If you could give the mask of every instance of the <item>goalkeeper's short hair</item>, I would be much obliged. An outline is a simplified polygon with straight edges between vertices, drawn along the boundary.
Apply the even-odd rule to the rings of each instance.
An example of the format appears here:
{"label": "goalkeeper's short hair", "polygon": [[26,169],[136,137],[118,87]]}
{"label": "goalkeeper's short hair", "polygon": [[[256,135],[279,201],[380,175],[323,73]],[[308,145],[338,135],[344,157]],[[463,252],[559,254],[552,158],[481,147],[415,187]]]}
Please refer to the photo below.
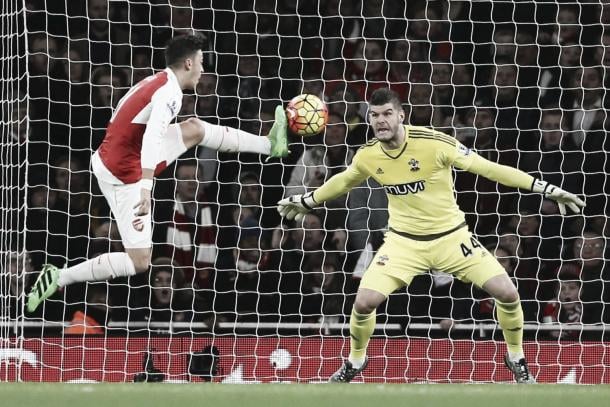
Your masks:
{"label": "goalkeeper's short hair", "polygon": [[399,94],[389,88],[381,88],[374,91],[371,96],[370,101],[370,105],[378,106],[383,105],[387,103],[392,103],[398,110],[402,110],[402,104]]}

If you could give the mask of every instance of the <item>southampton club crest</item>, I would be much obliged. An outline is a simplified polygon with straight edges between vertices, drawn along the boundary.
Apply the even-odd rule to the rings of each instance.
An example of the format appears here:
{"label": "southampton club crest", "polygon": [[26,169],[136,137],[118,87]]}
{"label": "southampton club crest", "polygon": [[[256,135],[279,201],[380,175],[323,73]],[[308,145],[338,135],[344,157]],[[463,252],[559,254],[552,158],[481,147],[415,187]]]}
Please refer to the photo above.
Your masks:
{"label": "southampton club crest", "polygon": [[384,266],[385,266],[387,261],[389,260],[389,256],[385,255],[382,255],[378,257],[377,261],[377,265]]}
{"label": "southampton club crest", "polygon": [[411,158],[408,163],[410,166],[410,170],[414,172],[420,170],[419,163],[419,161],[414,158]]}

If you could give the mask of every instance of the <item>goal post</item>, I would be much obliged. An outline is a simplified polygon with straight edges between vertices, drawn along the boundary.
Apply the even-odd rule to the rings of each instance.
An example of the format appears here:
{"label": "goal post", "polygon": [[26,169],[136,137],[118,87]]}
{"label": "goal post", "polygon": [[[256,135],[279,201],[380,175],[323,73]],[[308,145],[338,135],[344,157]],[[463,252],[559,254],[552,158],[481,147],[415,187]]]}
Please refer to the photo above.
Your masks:
{"label": "goal post", "polygon": [[[407,123],[441,130],[487,159],[526,171],[587,199],[585,213],[560,216],[556,204],[530,192],[510,189],[465,171],[454,170],[456,199],[480,245],[497,257],[517,287],[524,308],[525,355],[538,382],[591,384],[610,383],[610,267],[608,263],[608,120],[610,72],[610,9],[604,2],[361,0],[251,2],[206,0],[48,2],[3,0],[0,15],[2,136],[0,146],[0,381],[116,381],[151,380],[241,383],[326,381],[349,353],[349,317],[359,283],[370,262],[385,262],[375,254],[388,228],[386,190],[372,178],[342,198],[327,203],[299,223],[282,221],[276,211],[277,200],[314,189],[347,167],[360,147],[371,140],[366,102],[374,90],[387,86],[401,95]],[[102,253],[123,250],[118,230],[90,167],[90,156],[99,146],[112,111],[133,84],[164,68],[163,48],[172,36],[191,32],[205,37],[204,72],[195,92],[185,93],[178,121],[194,117],[264,136],[272,126],[274,108],[305,92],[324,99],[330,113],[325,135],[290,138],[290,156],[280,160],[249,154],[220,153],[202,148],[187,152],[155,181],[152,267],[148,273],[104,282],[70,285],[50,298],[33,314],[25,313],[24,300],[43,263],[71,266]],[[369,350],[371,363],[358,382],[429,383],[511,382],[513,377],[501,362],[506,349],[495,315],[495,304],[482,290],[453,279],[441,270],[431,270],[381,304]],[[415,154],[405,171],[420,170]]]}

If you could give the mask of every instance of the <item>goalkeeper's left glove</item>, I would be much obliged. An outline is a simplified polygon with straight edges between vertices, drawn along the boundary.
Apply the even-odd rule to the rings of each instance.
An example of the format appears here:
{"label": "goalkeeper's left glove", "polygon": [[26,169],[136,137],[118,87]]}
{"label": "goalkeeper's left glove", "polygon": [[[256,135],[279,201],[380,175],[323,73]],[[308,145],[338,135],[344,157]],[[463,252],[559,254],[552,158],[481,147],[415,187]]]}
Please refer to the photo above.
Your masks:
{"label": "goalkeeper's left glove", "polygon": [[303,195],[294,195],[283,199],[278,202],[278,211],[281,216],[289,220],[294,219],[298,221],[302,220],[306,214],[319,205],[313,198],[313,192],[310,192]]}
{"label": "goalkeeper's left glove", "polygon": [[586,206],[585,202],[575,195],[545,181],[537,179],[534,182],[532,189],[533,192],[542,193],[545,198],[551,199],[557,202],[561,214],[566,216],[566,206],[576,213],[580,213],[580,210]]}

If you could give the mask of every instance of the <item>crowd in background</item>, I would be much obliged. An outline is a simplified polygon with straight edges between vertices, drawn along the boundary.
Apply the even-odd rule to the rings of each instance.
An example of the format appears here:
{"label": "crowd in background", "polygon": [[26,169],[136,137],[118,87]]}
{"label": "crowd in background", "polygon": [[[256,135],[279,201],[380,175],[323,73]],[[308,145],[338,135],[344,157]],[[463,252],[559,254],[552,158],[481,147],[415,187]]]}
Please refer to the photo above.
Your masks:
{"label": "crowd in background", "polygon": [[[128,6],[102,0],[83,2],[47,2],[27,0],[29,107],[17,113],[30,124],[13,137],[26,141],[29,164],[25,287],[10,287],[25,293],[43,263],[73,264],[103,252],[123,250],[116,226],[89,170],[89,158],[101,142],[112,110],[131,85],[164,67],[163,47],[173,35],[196,32],[207,38],[204,60],[206,72],[194,93],[185,95],[178,121],[192,116],[265,135],[273,123],[273,108],[300,93],[314,93],[326,101],[330,114],[325,134],[303,139],[291,137],[291,155],[280,161],[249,154],[221,154],[203,149],[190,152],[163,173],[155,187],[153,264],[150,273],[107,283],[71,286],[45,303],[35,318],[83,322],[89,317],[103,326],[110,320],[205,322],[211,327],[222,321],[269,321],[308,322],[345,320],[367,260],[382,241],[387,222],[387,200],[382,188],[372,180],[307,216],[301,223],[282,223],[274,208],[281,197],[314,189],[348,166],[356,150],[371,137],[366,120],[366,100],[374,89],[390,86],[403,98],[407,122],[447,132],[488,159],[519,168],[587,198],[584,215],[560,216],[556,204],[526,192],[512,190],[465,172],[455,172],[456,197],[472,230],[513,277],[524,305],[526,322],[557,322],[610,323],[610,267],[607,260],[609,170],[607,141],[610,71],[610,33],[602,28],[610,22],[610,6],[590,4],[441,1],[328,1],[229,2],[210,0],[129,1]],[[481,290],[434,271],[416,279],[408,290],[391,295],[378,321],[439,322],[447,331],[455,321],[493,320],[493,303]],[[601,334],[562,331],[538,332],[545,337],[577,339]]]}

